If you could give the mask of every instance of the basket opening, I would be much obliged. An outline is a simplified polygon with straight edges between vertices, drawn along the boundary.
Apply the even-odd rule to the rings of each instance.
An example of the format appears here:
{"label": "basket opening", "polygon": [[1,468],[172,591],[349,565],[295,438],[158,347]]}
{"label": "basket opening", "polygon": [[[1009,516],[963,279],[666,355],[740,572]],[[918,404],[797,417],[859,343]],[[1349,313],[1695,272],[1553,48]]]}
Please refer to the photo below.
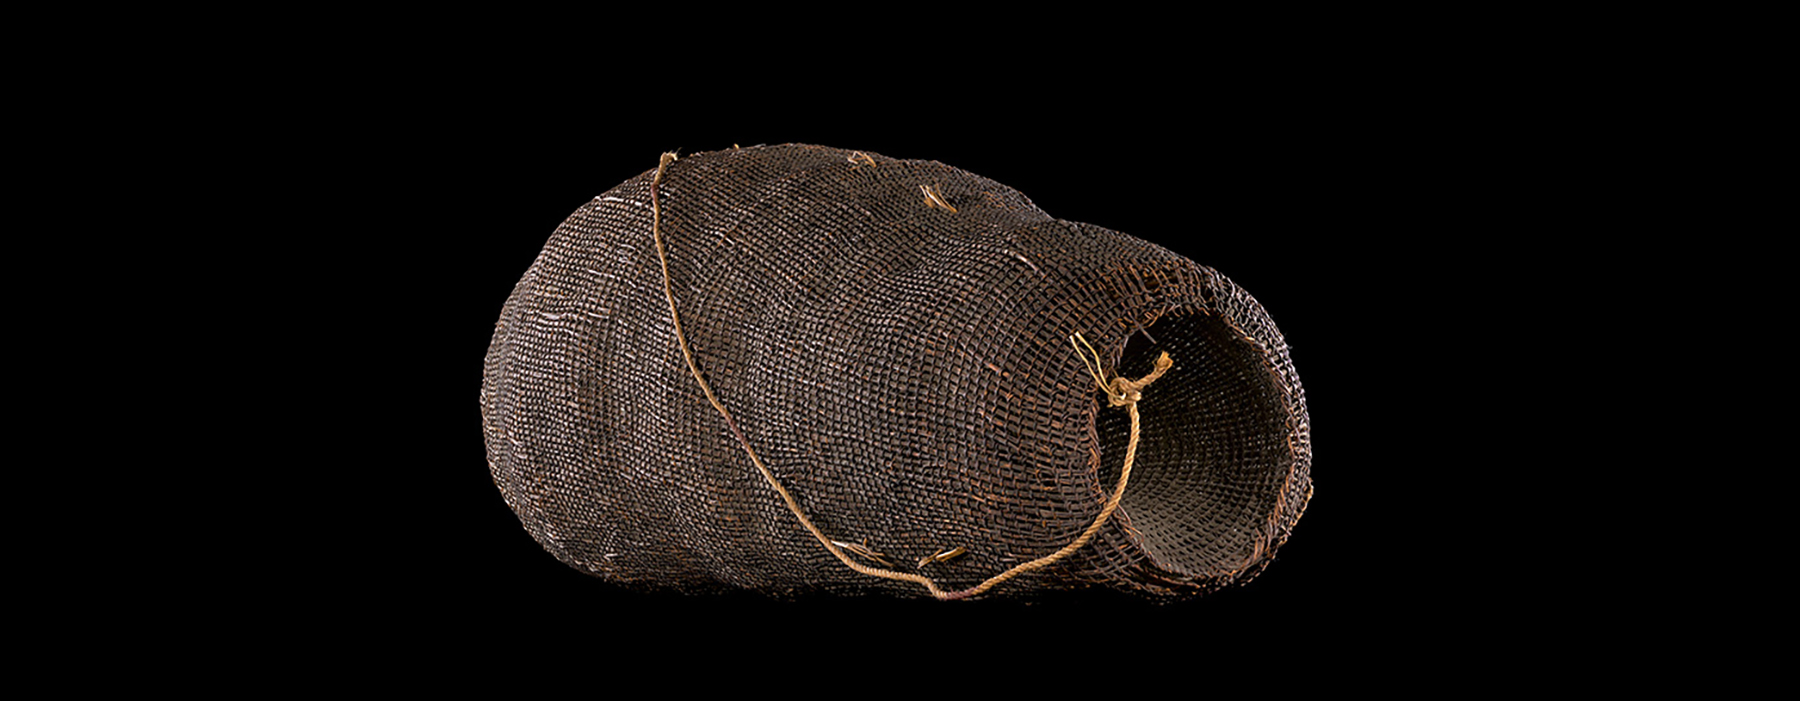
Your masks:
{"label": "basket opening", "polygon": [[[1268,543],[1270,527],[1292,460],[1287,447],[1287,423],[1281,392],[1258,350],[1218,317],[1196,311],[1173,310],[1147,332],[1134,334],[1128,341],[1115,372],[1132,379],[1149,373],[1158,354],[1166,350],[1175,362],[1170,372],[1145,389],[1140,405],[1140,440],[1131,480],[1120,505],[1154,566],[1185,577],[1210,577],[1231,574],[1258,560]],[[1096,425],[1101,445],[1100,483],[1110,490],[1117,482],[1131,428],[1127,411],[1108,406],[1101,396]]]}

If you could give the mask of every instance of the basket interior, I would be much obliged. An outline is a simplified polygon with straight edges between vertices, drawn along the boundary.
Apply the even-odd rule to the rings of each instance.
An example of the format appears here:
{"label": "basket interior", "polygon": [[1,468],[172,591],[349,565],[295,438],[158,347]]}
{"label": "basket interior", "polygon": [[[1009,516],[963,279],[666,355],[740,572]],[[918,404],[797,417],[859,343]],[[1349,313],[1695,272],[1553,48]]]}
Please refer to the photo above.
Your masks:
{"label": "basket interior", "polygon": [[[1144,390],[1138,406],[1141,421],[1140,440],[1131,478],[1121,505],[1148,556],[1161,568],[1187,577],[1202,578],[1232,574],[1259,560],[1268,543],[1281,492],[1294,460],[1287,446],[1288,426],[1281,391],[1258,348],[1213,314],[1174,311],[1129,339],[1117,367],[1117,374],[1134,379],[1149,373],[1158,354],[1166,350],[1174,361],[1173,369]],[[1131,429],[1127,410],[1111,406],[1096,392],[1100,405],[1095,422],[1101,445],[1100,482],[1110,490],[1117,482]]]}

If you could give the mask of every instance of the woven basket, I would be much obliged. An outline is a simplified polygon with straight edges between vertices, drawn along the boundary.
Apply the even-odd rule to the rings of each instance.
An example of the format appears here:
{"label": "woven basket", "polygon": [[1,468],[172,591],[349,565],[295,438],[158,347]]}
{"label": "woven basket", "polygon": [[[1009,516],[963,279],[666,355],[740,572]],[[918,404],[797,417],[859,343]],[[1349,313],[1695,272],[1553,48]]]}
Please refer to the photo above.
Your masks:
{"label": "woven basket", "polygon": [[[742,587],[782,596],[808,592],[926,594],[968,590],[1087,539],[1068,552],[977,593],[997,597],[1100,585],[1162,598],[1190,597],[1251,578],[1285,541],[1310,497],[1308,420],[1301,386],[1279,331],[1252,297],[1219,273],[1141,240],[1092,225],[1054,220],[1013,189],[942,164],[802,144],[693,154],[631,179],[581,207],[558,228],[507,301],[487,356],[481,402],[490,471],[505,500],[538,543],[569,566],[622,584],[698,592]],[[1139,439],[1131,440],[1132,413],[1112,405],[1103,381],[1148,376],[1163,352],[1174,364],[1141,391]],[[1130,447],[1136,461],[1117,508],[1103,517]]]}

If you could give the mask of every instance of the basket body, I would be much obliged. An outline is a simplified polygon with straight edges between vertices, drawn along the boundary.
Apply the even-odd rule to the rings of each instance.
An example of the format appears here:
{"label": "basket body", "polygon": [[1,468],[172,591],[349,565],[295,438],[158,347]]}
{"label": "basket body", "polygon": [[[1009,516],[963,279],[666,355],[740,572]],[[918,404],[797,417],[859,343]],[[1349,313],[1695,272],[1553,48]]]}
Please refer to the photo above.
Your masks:
{"label": "basket body", "polygon": [[[1068,340],[1078,331],[1099,350],[1109,372],[1133,378],[1147,372],[1154,352],[1169,351],[1175,368],[1144,393],[1142,442],[1123,505],[1090,544],[1057,564],[997,587],[990,597],[1102,585],[1158,597],[1188,597],[1252,577],[1285,541],[1310,496],[1310,445],[1304,395],[1281,336],[1260,306],[1227,278],[1157,246],[1095,226],[1056,220],[1004,185],[940,164],[813,146],[787,145],[695,154],[670,163],[657,190],[670,287],[695,363],[759,455],[822,532],[884,555],[892,566],[960,588],[1062,547],[1094,521],[1120,470],[1127,434],[1125,413],[1108,407]],[[742,444],[696,383],[677,343],[652,228],[652,170],[584,204],[558,228],[503,308],[486,361],[481,400],[489,465],[500,492],[534,538],[564,563],[617,583],[690,591],[747,588],[781,596],[808,592],[925,594],[918,586],[850,571],[807,532],[752,464]],[[956,547],[962,557],[920,565],[921,559]]]}

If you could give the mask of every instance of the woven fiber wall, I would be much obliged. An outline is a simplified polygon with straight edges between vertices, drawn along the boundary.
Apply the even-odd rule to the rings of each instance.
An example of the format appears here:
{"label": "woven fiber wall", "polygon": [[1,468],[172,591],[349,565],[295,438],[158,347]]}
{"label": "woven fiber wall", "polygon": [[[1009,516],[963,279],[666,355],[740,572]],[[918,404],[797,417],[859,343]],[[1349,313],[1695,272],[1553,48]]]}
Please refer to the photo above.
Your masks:
{"label": "woven fiber wall", "polygon": [[[964,590],[1070,545],[1099,521],[1090,540],[1055,561],[992,586],[983,597],[1101,585],[1161,598],[1190,597],[1251,578],[1286,540],[1310,496],[1310,443],[1304,395],[1280,333],[1253,298],[1221,274],[1146,242],[1092,225],[1055,220],[1011,188],[942,164],[813,146],[785,145],[691,154],[634,178],[584,204],[557,229],[507,301],[486,360],[481,402],[490,470],[508,505],[542,547],[572,567],[622,584],[697,592],[742,587],[780,596],[809,592],[928,594],[921,584],[857,572],[843,562],[928,578],[944,591]],[[1173,361],[1134,404],[1142,422],[1129,482],[1116,510],[1101,519],[1129,450],[1132,418],[1097,382],[1150,376],[1163,352]],[[789,505],[751,459],[753,452],[794,502]],[[1084,342],[1098,352],[1098,370],[1083,361]]]}

